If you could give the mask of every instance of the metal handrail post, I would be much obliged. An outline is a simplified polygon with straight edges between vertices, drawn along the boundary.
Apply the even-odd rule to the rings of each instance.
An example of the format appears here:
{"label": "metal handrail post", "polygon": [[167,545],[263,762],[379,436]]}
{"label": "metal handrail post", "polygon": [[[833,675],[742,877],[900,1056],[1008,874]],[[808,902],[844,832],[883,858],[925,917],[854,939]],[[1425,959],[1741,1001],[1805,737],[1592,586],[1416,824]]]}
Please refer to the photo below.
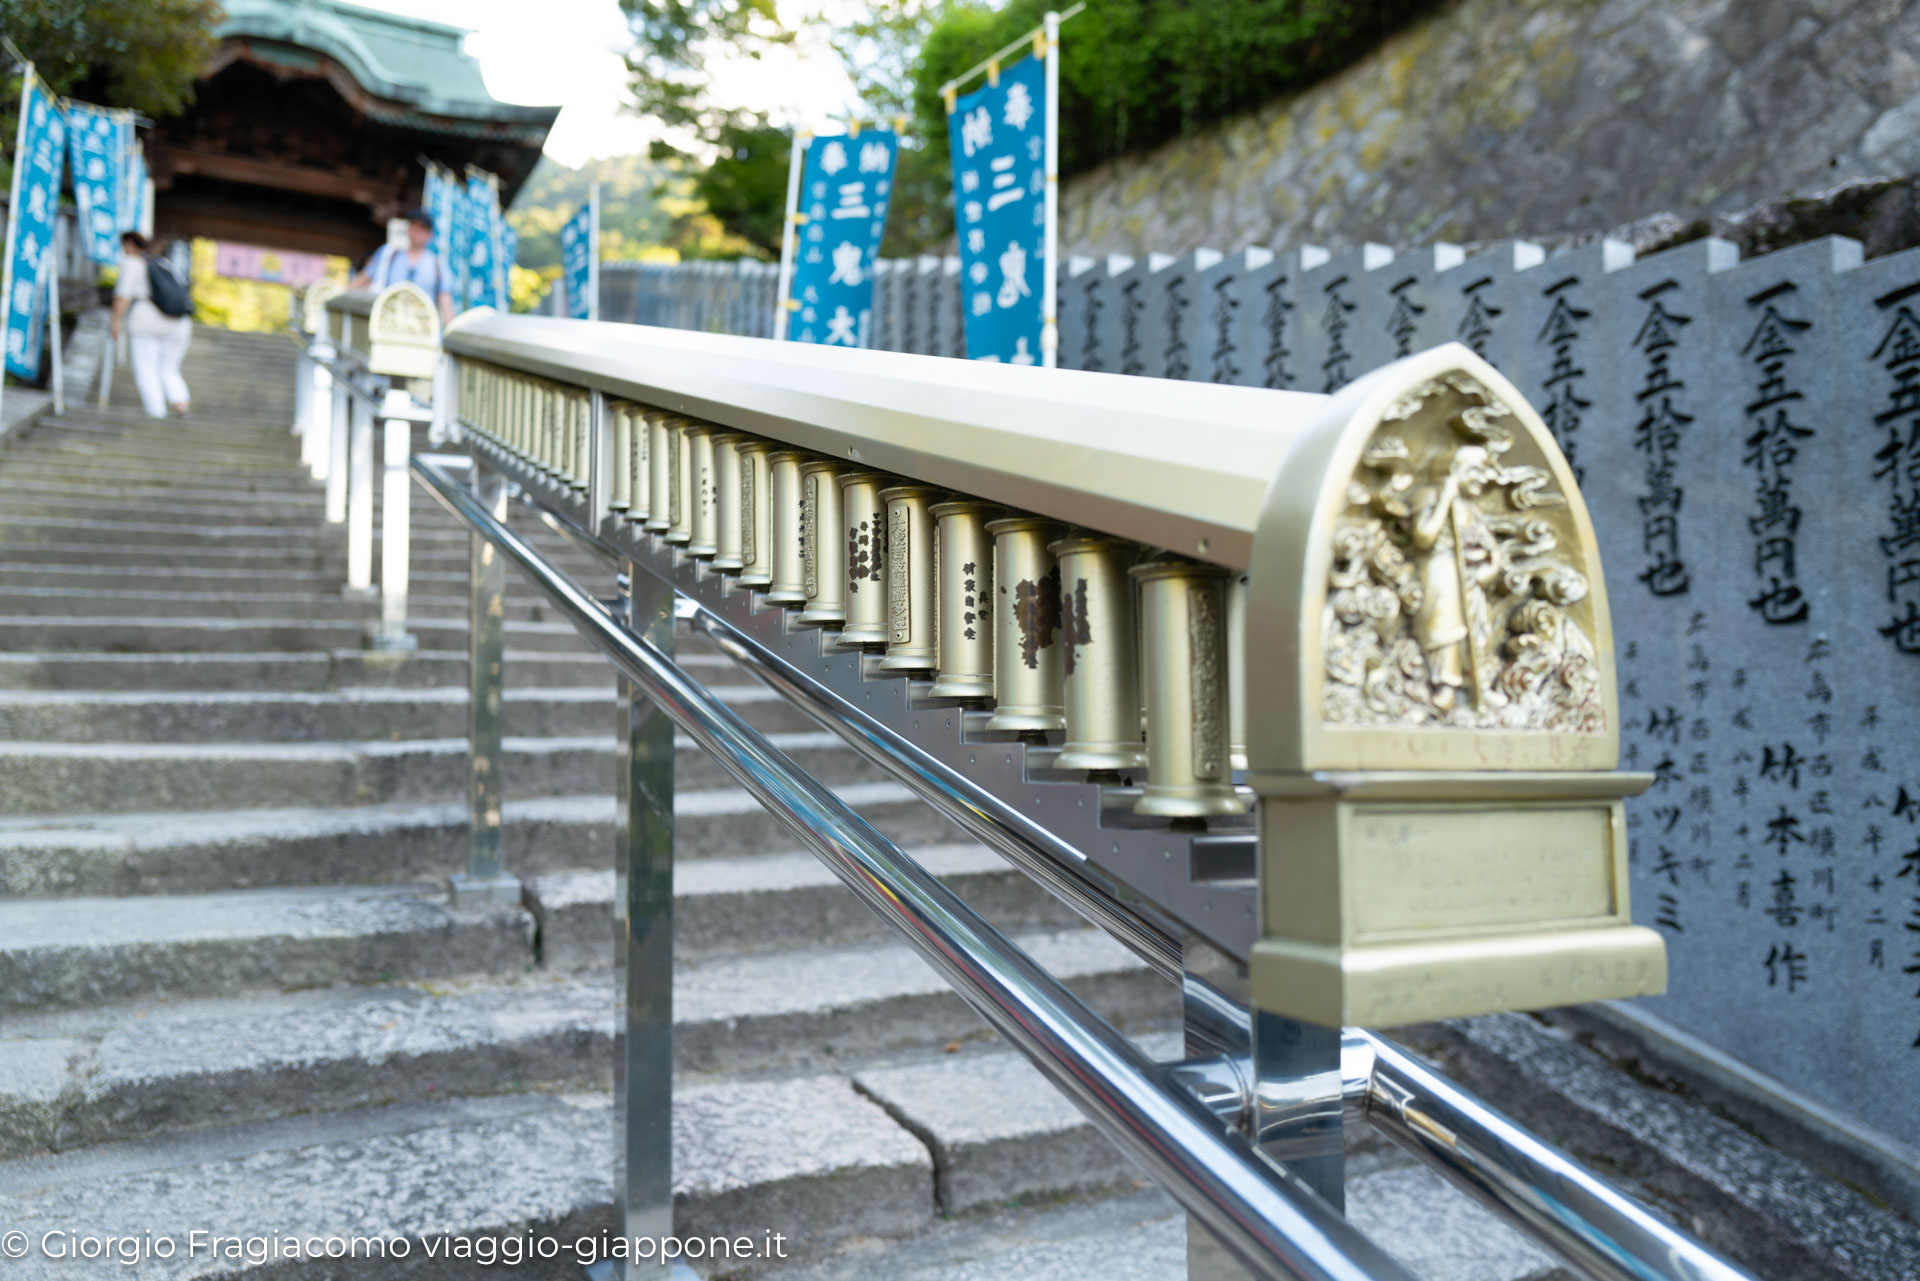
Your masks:
{"label": "metal handrail post", "polygon": [[309,467],[313,480],[326,482],[332,469],[330,428],[334,394],[334,380],[329,364],[332,358],[332,348],[323,340],[315,338],[308,346],[310,365],[308,373],[311,384],[303,433],[302,463]]}
{"label": "metal handrail post", "polygon": [[349,396],[350,435],[347,484],[347,593],[364,595],[372,593],[372,562],[374,518],[373,447],[373,407],[363,396]]}
{"label": "metal handrail post", "polygon": [[103,410],[109,406],[112,382],[114,377],[118,343],[122,341],[110,333],[105,342],[97,391],[97,406]]}
{"label": "metal handrail post", "polygon": [[[622,766],[617,783],[626,821],[617,831],[615,857],[618,925],[615,962],[619,985],[615,1056],[615,1184],[620,1234],[628,1239],[665,1237],[672,1233],[673,959],[674,724],[640,686],[622,676],[620,722]],[[624,602],[630,627],[665,655],[673,654],[675,625],[674,592],[652,576],[630,570],[631,596]],[[624,1281],[693,1281],[691,1270],[654,1261],[627,1261]]]}
{"label": "metal handrail post", "polygon": [[562,615],[683,729],[866,903],[908,940],[981,1015],[1081,1109],[1101,1132],[1160,1184],[1258,1277],[1304,1281],[1412,1281],[1411,1273],[1364,1237],[1299,1179],[1270,1164],[1159,1065],[826,787],[803,772],[736,712],[700,686],[509,529],[429,456],[415,456],[413,470],[443,506],[501,549],[554,603]]}
{"label": "metal handrail post", "polygon": [[328,373],[331,393],[326,445],[327,461],[321,477],[326,483],[326,521],[331,524],[341,524],[347,520],[348,495],[347,491],[351,402],[344,375]]}
{"label": "metal handrail post", "polygon": [[295,354],[295,394],[294,407],[290,431],[301,439],[301,460],[304,466],[308,461],[308,432],[312,391],[311,367],[313,363],[308,342],[301,336]]}
{"label": "metal handrail post", "polygon": [[[450,876],[451,905],[460,910],[517,904],[522,896],[520,882],[504,871],[502,855],[502,751],[505,563],[495,545],[476,531],[470,535],[468,853],[466,871]],[[473,497],[483,511],[495,520],[505,520],[508,490],[503,476],[475,459],[471,479]]]}
{"label": "metal handrail post", "polygon": [[412,401],[409,392],[397,388],[388,390],[383,410],[385,414],[382,488],[381,619],[372,647],[385,650],[416,650],[418,639],[407,631],[410,561],[410,485],[408,470],[412,440]]}

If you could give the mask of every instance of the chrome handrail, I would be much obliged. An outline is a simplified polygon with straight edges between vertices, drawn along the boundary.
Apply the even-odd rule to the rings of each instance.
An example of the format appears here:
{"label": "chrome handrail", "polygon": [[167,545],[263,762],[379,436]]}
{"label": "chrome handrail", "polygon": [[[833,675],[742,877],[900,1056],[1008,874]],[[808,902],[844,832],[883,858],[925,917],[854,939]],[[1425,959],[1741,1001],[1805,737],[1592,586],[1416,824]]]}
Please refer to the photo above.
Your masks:
{"label": "chrome handrail", "polygon": [[1303,1281],[1414,1281],[1410,1273],[1361,1234],[1296,1176],[1270,1163],[1148,1056],[827,788],[799,769],[736,712],[709,693],[498,520],[431,455],[415,455],[412,472],[447,510],[505,554],[584,636],[824,862],[857,896],[904,936],[984,1018],[1079,1106],[1093,1123],[1258,1276]]}
{"label": "chrome handrail", "polygon": [[[1366,1121],[1448,1181],[1597,1281],[1753,1281],[1750,1276],[1689,1235],[1660,1221],[1645,1207],[1378,1032],[1349,1027],[1343,1031],[1343,1090],[1350,1119]],[[1126,907],[1087,873],[1084,856],[991,792],[939,760],[691,597],[680,596],[679,616],[720,650],[959,826],[1174,982],[1183,978],[1178,942],[1162,928]],[[1209,1109],[1224,1118],[1244,1117],[1251,1109],[1244,1088],[1254,1075],[1249,1064],[1217,1076],[1175,1071],[1183,1090],[1211,1082]],[[1208,987],[1198,995],[1217,1038],[1246,1053],[1249,1017],[1246,1006]],[[522,500],[544,525],[608,561],[622,561],[619,551],[523,489]],[[1195,1015],[1194,983],[1188,978],[1188,1018]],[[1236,1094],[1220,1083],[1236,1081],[1243,1087]]]}

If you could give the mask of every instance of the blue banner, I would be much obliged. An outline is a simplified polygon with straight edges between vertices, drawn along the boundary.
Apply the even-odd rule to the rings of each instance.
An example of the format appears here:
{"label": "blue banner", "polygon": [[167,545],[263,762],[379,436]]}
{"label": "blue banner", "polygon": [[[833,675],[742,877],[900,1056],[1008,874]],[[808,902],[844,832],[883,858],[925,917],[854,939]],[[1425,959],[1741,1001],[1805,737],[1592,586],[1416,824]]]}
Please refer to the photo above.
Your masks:
{"label": "blue banner", "polygon": [[962,266],[962,297],[968,358],[1026,364],[1040,364],[1045,253],[1045,74],[1042,60],[1029,58],[1000,73],[998,83],[959,98],[948,120],[955,189],[955,219]]}
{"label": "blue banner", "polygon": [[118,261],[118,234],[122,229],[119,209],[124,173],[124,151],[130,130],[123,127],[125,113],[70,101],[68,123],[76,200],[81,212],[81,230],[88,255],[95,263],[106,264]]}
{"label": "blue banner", "polygon": [[119,122],[123,138],[120,197],[118,208],[120,231],[142,231],[144,219],[148,173],[142,145],[137,138],[132,118],[128,115]]}
{"label": "blue banner", "polygon": [[473,173],[468,179],[465,190],[467,237],[467,295],[465,302],[468,307],[486,306],[504,310],[506,305],[503,277],[506,258],[501,233],[503,222],[499,211],[497,189],[487,176]]}
{"label": "blue banner", "polygon": [[805,156],[799,207],[806,220],[800,225],[790,290],[788,339],[801,342],[856,347],[869,346],[872,324],[872,270],[882,239],[897,152],[897,137],[891,129],[875,128],[844,136],[813,139]]}
{"label": "blue banner", "polygon": [[25,72],[6,235],[4,293],[6,298],[5,369],[29,380],[38,376],[49,286],[43,273],[55,270],[52,247],[66,140],[66,127],[49,94],[30,67]]}
{"label": "blue banner", "polygon": [[459,203],[458,186],[450,173],[429,161],[424,182],[423,205],[434,220],[433,251],[440,260],[456,309],[464,305],[465,285],[462,243],[456,232],[458,217],[455,206]]}
{"label": "blue banner", "polygon": [[560,236],[567,315],[577,319],[589,319],[591,314],[592,265],[596,247],[592,242],[592,204],[585,204],[562,228]]}

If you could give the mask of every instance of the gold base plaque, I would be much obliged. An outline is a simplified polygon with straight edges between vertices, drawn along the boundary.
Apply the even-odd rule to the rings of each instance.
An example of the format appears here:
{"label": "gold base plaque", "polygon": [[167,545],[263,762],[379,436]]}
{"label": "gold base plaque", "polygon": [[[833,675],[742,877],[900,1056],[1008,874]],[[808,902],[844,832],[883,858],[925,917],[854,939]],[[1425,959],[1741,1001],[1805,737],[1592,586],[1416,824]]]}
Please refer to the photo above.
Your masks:
{"label": "gold base plaque", "polygon": [[1655,932],[1633,925],[1628,914],[1623,797],[1644,789],[1650,776],[1618,773],[1319,774],[1286,783],[1270,776],[1261,780],[1260,821],[1268,852],[1261,881],[1262,940],[1253,949],[1250,978],[1258,1004],[1322,1025],[1389,1026],[1433,1019],[1659,993],[1665,986],[1665,948]]}

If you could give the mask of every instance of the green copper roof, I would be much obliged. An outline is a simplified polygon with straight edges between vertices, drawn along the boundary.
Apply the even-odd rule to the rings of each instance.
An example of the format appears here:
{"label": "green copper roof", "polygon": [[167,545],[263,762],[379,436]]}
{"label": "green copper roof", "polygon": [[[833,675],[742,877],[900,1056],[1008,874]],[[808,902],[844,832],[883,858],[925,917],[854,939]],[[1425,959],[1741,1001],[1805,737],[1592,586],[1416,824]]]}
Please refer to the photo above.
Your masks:
{"label": "green copper roof", "polygon": [[380,12],[332,0],[224,0],[225,18],[214,30],[217,38],[272,42],[321,53],[339,63],[367,93],[428,114],[477,120],[548,125],[558,113],[558,107],[520,106],[497,102],[487,91],[478,63],[462,50],[462,28]]}

